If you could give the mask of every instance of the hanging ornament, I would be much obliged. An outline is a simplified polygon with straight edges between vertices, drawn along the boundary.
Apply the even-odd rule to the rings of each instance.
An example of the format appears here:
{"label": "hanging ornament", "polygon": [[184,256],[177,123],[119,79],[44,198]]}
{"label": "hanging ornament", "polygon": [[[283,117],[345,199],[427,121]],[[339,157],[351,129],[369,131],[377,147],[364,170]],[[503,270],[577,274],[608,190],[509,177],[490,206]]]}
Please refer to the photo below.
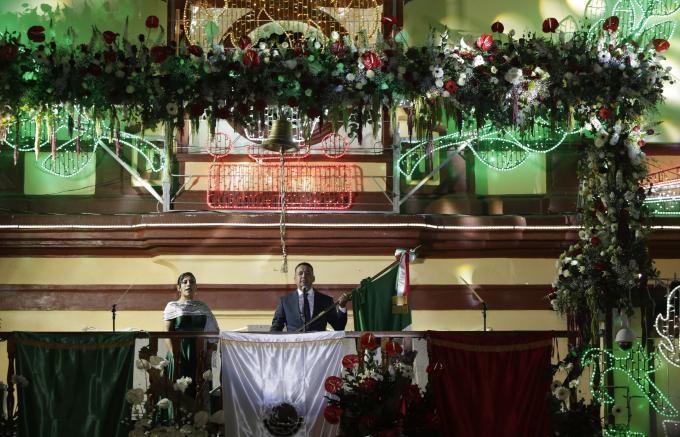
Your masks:
{"label": "hanging ornament", "polygon": [[77,121],[77,127],[76,148],[76,154],[80,154],[81,149],[80,145],[81,135],[81,111],[78,112]]}
{"label": "hanging ornament", "polygon": [[37,161],[39,159],[40,145],[41,137],[42,123],[42,119],[41,115],[37,115],[35,121],[35,128],[34,147],[35,157]]}

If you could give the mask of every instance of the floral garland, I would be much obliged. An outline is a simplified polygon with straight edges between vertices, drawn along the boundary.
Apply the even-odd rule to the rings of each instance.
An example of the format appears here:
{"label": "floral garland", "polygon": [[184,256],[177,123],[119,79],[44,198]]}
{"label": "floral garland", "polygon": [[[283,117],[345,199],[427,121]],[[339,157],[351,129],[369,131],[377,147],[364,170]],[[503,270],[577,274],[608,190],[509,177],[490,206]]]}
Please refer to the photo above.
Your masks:
{"label": "floral garland", "polygon": [[[555,19],[546,19],[543,28],[549,38],[531,34],[515,40],[513,31],[505,33],[502,23],[493,23],[493,34],[482,34],[471,47],[463,39],[458,46],[449,46],[446,31],[435,44],[434,33],[426,47],[408,47],[400,33],[369,46],[364,38],[353,39],[333,33],[328,43],[310,39],[293,44],[253,42],[244,36],[233,50],[216,44],[207,51],[196,45],[165,43],[158,18],[151,15],[146,22],[149,32],[134,40],[114,32],[94,30],[89,44],[75,45],[75,35],[68,34],[66,46],[47,40],[43,26],[34,26],[27,30],[28,43],[18,33],[5,33],[0,39],[0,108],[17,118],[24,113],[49,119],[56,110],[72,114],[75,107],[90,111],[94,119],[108,121],[110,130],[120,122],[130,125],[152,126],[160,122],[172,122],[181,127],[185,113],[196,121],[205,114],[213,125],[218,118],[245,124],[260,120],[267,106],[299,108],[307,117],[358,126],[355,134],[368,123],[379,120],[383,105],[393,110],[404,105],[415,110],[414,127],[424,136],[445,118],[455,120],[461,129],[470,117],[480,126],[488,121],[501,128],[511,125],[530,127],[537,116],[553,120],[571,120],[573,109],[588,102],[609,102],[623,89],[632,100],[631,109],[638,115],[660,101],[665,74],[649,67],[658,64],[656,53],[669,48],[666,40],[654,40],[653,46],[635,47],[629,42],[610,40],[610,57],[617,67],[602,68],[601,50],[589,43],[587,31],[576,32],[568,41],[564,34],[554,37],[558,25]],[[149,45],[150,35],[156,31],[155,43]]]}
{"label": "floral garland", "polygon": [[358,353],[345,356],[342,361],[343,371],[341,377],[335,376],[328,377],[325,382],[328,404],[324,412],[325,420],[333,424],[340,424],[339,434],[347,437],[373,435],[384,437],[396,436],[439,435],[437,413],[434,404],[434,396],[429,384],[424,392],[412,382],[414,354],[404,353],[400,344],[392,341],[387,342],[383,347],[384,363],[376,355],[377,344],[376,337],[369,331],[360,337],[358,344]]}
{"label": "floral garland", "polygon": [[[594,342],[598,330],[599,314],[613,307],[630,313],[633,305],[632,293],[645,288],[648,280],[657,275],[647,248],[649,213],[643,204],[646,194],[641,185],[647,174],[645,156],[641,149],[645,144],[645,136],[655,133],[650,127],[644,126],[643,114],[659,101],[663,83],[670,80],[668,70],[660,65],[659,58],[641,56],[639,48],[632,42],[621,43],[617,38],[618,18],[611,17],[603,24],[605,32],[596,47],[597,57],[591,75],[582,79],[594,82],[591,86],[604,86],[603,92],[594,104],[576,106],[576,117],[589,132],[592,143],[586,146],[579,168],[582,229],[579,233],[579,241],[561,255],[557,263],[558,274],[551,297],[553,308],[568,316],[572,328],[578,328],[585,343]],[[668,46],[667,41],[653,40],[657,50],[665,50]],[[597,82],[606,75],[611,82],[608,86]]]}

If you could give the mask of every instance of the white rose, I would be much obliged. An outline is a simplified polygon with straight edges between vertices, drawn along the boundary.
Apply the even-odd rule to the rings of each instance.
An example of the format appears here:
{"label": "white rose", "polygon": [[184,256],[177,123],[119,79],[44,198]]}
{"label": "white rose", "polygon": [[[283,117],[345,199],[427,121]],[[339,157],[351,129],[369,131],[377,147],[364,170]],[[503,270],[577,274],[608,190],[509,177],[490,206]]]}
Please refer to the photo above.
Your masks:
{"label": "white rose", "polygon": [[332,31],[331,34],[331,38],[334,42],[335,41],[339,40],[340,36],[338,32],[336,31]]}
{"label": "white rose", "polygon": [[212,373],[211,369],[207,369],[202,375],[202,378],[205,380],[211,380],[212,378]]}
{"label": "white rose", "polygon": [[160,402],[157,403],[157,407],[161,409],[168,409],[170,405],[170,401],[166,398],[164,398],[158,401]]}
{"label": "white rose", "polygon": [[477,67],[485,64],[485,62],[482,56],[480,55],[478,55],[474,58],[473,63],[473,67]]}
{"label": "white rose", "polygon": [[144,401],[145,393],[143,389],[139,388],[134,388],[127,391],[125,397],[126,401],[131,404],[142,404]]}
{"label": "white rose", "polygon": [[510,83],[514,85],[515,85],[519,84],[522,79],[523,74],[521,69],[514,67],[513,66],[504,76],[505,80]]}
{"label": "white rose", "polygon": [[366,72],[366,77],[370,79],[374,78],[375,76],[375,74],[373,70],[370,70]]}
{"label": "white rose", "polygon": [[439,79],[438,78],[435,82],[436,87],[441,88],[443,88],[444,82],[443,84],[443,80]]}
{"label": "white rose", "polygon": [[565,401],[569,398],[570,394],[570,390],[565,387],[561,386],[562,387],[558,387],[554,392],[554,395],[557,399],[561,401]]}
{"label": "white rose", "polygon": [[136,361],[136,368],[142,370],[147,370],[151,368],[151,366],[150,362],[144,359],[139,359],[137,360]]}

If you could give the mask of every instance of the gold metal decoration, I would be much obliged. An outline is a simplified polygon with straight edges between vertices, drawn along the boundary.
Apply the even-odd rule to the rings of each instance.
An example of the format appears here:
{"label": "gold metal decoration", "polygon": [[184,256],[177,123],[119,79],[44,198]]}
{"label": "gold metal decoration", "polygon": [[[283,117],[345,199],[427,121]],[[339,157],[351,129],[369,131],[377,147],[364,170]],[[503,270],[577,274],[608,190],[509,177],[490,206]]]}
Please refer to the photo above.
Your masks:
{"label": "gold metal decoration", "polygon": [[298,144],[292,139],[292,123],[285,118],[279,118],[273,122],[271,130],[268,139],[263,142],[262,145],[265,149],[272,151],[283,153],[298,150]]}
{"label": "gold metal decoration", "polygon": [[212,43],[222,43],[228,47],[238,47],[241,37],[249,37],[251,41],[269,40],[272,35],[285,36],[291,45],[300,39],[312,36],[329,37],[333,31],[353,38],[361,32],[365,33],[369,43],[374,41],[379,30],[382,13],[382,0],[231,0],[218,1],[224,7],[217,7],[217,0],[190,0],[186,2],[180,21],[190,43],[206,47]]}

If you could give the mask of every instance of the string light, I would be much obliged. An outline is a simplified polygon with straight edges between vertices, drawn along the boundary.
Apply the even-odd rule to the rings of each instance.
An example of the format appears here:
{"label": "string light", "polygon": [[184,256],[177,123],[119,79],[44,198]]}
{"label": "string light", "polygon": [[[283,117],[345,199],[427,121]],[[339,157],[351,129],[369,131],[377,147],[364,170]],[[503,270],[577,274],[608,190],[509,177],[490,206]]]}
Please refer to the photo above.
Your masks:
{"label": "string light", "polygon": [[[529,133],[525,137],[530,141],[535,141],[538,146],[531,147],[520,139],[511,131],[501,131],[488,124],[478,130],[472,127],[436,138],[432,140],[433,146],[432,153],[437,152],[442,149],[455,149],[458,153],[467,147],[480,162],[497,171],[510,171],[514,170],[526,162],[528,153],[535,153],[546,154],[554,150],[564,143],[569,137],[582,133],[583,127],[569,131],[561,128],[549,129],[547,135]],[[402,175],[411,178],[416,169],[429,155],[421,152],[425,147],[427,140],[418,142],[399,158],[399,170]],[[549,122],[543,118],[537,118],[535,126],[549,128]],[[489,152],[480,150],[485,145],[481,142],[491,143]],[[508,152],[513,153],[518,159],[504,158]],[[508,163],[505,165],[497,165],[498,162]],[[414,155],[419,158],[413,163]],[[412,170],[404,170],[404,166]],[[547,140],[554,139],[554,143]],[[501,147],[504,143],[507,147]]]}
{"label": "string light", "polygon": [[655,321],[655,329],[661,339],[658,344],[657,349],[667,362],[676,367],[680,367],[680,285],[668,293],[666,307],[666,315],[658,314]]}
{"label": "string light", "polygon": [[[624,356],[617,357],[612,351],[600,348],[590,348],[585,351],[581,359],[581,366],[599,366],[602,362],[602,368],[600,372],[591,371],[590,380],[590,388],[594,398],[604,404],[612,404],[616,401],[608,392],[606,378],[609,373],[620,373],[626,376],[639,390],[656,413],[665,417],[674,417],[678,415],[678,410],[673,406],[668,398],[649,376],[661,368],[654,352],[648,354],[637,340],[632,349],[625,352]],[[596,374],[599,374],[599,381],[595,381]]]}
{"label": "string light", "polygon": [[[295,210],[345,210],[351,208],[356,187],[354,185],[361,171],[357,165],[349,164],[297,163],[289,164],[283,168],[277,164],[225,163],[215,163],[209,167],[209,186],[206,194],[208,206],[213,209],[256,210],[280,210],[285,201],[285,208]],[[281,192],[285,193],[285,198],[281,199]],[[277,176],[281,171],[285,173],[281,176]]]}

